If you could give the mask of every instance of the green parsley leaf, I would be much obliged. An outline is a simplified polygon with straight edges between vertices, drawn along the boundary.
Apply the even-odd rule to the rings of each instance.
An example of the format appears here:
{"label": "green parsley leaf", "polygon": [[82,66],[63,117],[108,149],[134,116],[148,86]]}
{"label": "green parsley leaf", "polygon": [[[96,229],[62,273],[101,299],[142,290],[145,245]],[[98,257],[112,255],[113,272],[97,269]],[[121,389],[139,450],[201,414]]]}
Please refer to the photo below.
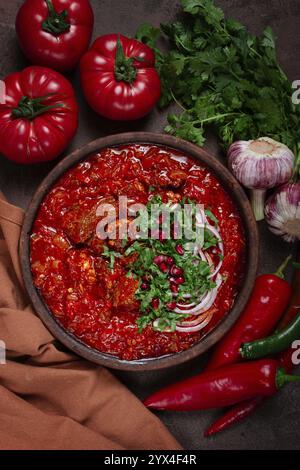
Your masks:
{"label": "green parsley leaf", "polygon": [[291,97],[294,91],[289,80],[277,61],[275,38],[271,28],[267,27],[260,38],[250,34],[242,24],[232,18],[225,18],[223,11],[215,5],[213,0],[181,0],[183,14],[180,20],[172,23],[161,25],[161,33],[169,40],[170,50],[164,54],[157,46],[157,41],[160,37],[158,30],[150,25],[142,25],[137,33],[137,37],[152,47],[157,55],[157,66],[162,82],[162,94],[159,107],[165,107],[174,101],[179,107],[178,114],[169,114],[166,132],[190,141],[200,146],[204,145],[206,137],[206,129],[211,126],[219,138],[222,146],[226,150],[234,140],[247,140],[268,136],[289,146],[296,153],[295,176],[300,178],[300,147],[299,142],[300,108],[292,103]]}
{"label": "green parsley leaf", "polygon": [[102,256],[105,257],[109,258],[109,266],[112,272],[114,269],[115,259],[117,258],[121,258],[122,256],[121,254],[115,251],[111,250],[105,245],[103,249],[103,251]]}

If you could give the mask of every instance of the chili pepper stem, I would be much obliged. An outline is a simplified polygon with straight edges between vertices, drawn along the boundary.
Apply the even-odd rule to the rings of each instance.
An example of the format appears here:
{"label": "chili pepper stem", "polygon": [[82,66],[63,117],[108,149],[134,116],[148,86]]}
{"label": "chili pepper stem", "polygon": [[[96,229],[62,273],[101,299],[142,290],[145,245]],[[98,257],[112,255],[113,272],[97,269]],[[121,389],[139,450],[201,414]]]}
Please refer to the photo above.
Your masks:
{"label": "chili pepper stem", "polygon": [[277,389],[281,389],[285,384],[292,382],[296,382],[300,381],[300,376],[286,374],[285,370],[283,368],[279,368],[276,375],[276,385]]}
{"label": "chili pepper stem", "polygon": [[279,267],[275,273],[273,274],[283,279],[285,278],[284,272],[288,265],[292,257],[290,254],[285,260]]}

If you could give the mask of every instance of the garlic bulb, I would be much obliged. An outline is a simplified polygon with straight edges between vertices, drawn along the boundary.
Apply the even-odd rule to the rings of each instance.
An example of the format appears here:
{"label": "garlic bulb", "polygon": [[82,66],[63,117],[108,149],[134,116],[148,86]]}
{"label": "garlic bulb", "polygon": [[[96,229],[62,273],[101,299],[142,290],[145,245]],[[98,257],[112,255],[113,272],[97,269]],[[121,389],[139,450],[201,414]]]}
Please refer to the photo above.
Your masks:
{"label": "garlic bulb", "polygon": [[292,175],[295,157],[293,153],[287,146],[267,137],[263,137],[256,140],[244,141],[237,141],[230,146],[228,153],[229,166],[237,179],[246,187],[251,189],[251,201],[256,220],[262,220],[264,217],[264,205],[266,190],[280,185],[287,182]]}
{"label": "garlic bulb", "polygon": [[300,239],[300,182],[286,184],[276,190],[276,191],[267,201],[265,208],[265,217],[271,231],[276,234],[282,236],[287,242],[293,242]]}

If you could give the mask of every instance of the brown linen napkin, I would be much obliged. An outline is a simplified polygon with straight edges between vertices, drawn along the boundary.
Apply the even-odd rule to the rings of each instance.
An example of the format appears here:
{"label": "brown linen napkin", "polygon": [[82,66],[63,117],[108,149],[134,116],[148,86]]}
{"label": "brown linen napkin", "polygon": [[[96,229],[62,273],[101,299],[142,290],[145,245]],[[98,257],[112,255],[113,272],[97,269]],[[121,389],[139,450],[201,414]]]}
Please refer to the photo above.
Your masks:
{"label": "brown linen napkin", "polygon": [[23,216],[22,210],[8,203],[0,192],[0,340],[4,341],[6,346],[7,364],[0,364],[0,449],[103,449],[107,450],[142,449],[154,450],[159,449],[173,450],[180,449],[179,445],[159,420],[145,408],[139,400],[130,392],[107,370],[85,361],[70,353],[66,353],[57,349],[55,340],[32,309],[23,288],[18,255],[18,245]]}

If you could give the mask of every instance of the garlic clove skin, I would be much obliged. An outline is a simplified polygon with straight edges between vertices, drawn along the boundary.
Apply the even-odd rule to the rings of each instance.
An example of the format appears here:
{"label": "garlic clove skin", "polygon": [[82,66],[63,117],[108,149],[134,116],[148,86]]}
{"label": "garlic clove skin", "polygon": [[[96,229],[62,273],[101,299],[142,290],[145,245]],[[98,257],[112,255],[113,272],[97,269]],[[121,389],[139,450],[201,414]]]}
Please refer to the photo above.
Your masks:
{"label": "garlic clove skin", "polygon": [[300,240],[300,182],[286,184],[277,189],[275,193],[267,200],[265,208],[265,217],[270,230],[275,234],[281,236],[288,242],[295,242],[296,240]]}
{"label": "garlic clove skin", "polygon": [[264,217],[264,203],[266,190],[280,185],[286,183],[292,177],[295,158],[293,153],[287,146],[268,137],[263,137],[255,140],[245,141],[238,141],[232,144],[228,151],[228,165],[234,175],[242,185],[252,190],[251,199],[252,205],[256,220],[262,220]]}

